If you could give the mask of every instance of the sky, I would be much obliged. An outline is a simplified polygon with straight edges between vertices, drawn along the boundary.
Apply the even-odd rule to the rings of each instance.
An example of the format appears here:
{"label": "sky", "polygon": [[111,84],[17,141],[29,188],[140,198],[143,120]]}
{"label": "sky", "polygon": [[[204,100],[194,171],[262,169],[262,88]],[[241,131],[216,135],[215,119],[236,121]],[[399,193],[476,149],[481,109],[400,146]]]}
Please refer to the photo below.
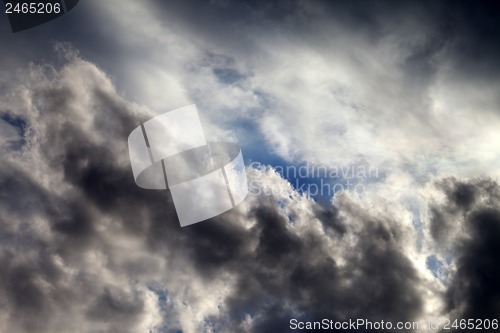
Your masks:
{"label": "sky", "polygon": [[[337,1],[178,1],[86,0],[55,20],[13,34],[6,14],[0,17],[0,332],[164,333],[219,332],[295,332],[292,320],[305,324],[326,320],[342,322],[361,319],[373,322],[420,323],[406,332],[470,331],[452,326],[454,319],[474,319],[474,325],[500,319],[500,200],[500,5],[495,1],[434,1],[408,2],[375,0]],[[170,191],[143,190],[134,183],[127,143],[128,134],[150,118],[195,103],[208,141],[238,142],[245,160],[249,194],[239,206],[208,220],[181,228]],[[398,330],[357,327],[338,331],[367,332]]]}

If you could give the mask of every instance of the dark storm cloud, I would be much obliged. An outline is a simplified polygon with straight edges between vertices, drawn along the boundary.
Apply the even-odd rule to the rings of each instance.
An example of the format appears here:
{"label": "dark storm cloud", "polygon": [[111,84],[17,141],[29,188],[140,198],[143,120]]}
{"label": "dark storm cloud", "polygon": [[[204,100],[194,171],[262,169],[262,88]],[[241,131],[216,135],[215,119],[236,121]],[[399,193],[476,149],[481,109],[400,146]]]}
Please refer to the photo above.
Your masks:
{"label": "dark storm cloud", "polygon": [[[319,320],[326,318],[337,320],[347,320],[351,318],[366,318],[370,320],[411,320],[417,318],[421,309],[422,301],[418,292],[419,278],[409,259],[397,248],[400,241],[397,228],[397,222],[379,221],[362,221],[363,227],[355,236],[358,241],[351,250],[351,255],[342,256],[347,265],[338,265],[337,258],[330,257],[321,239],[311,234],[304,234],[299,237],[288,230],[286,219],[271,206],[255,208],[254,213],[258,223],[256,228],[259,234],[259,243],[255,251],[250,257],[239,260],[235,271],[240,273],[237,291],[228,301],[232,310],[232,317],[237,318],[247,311],[258,315],[255,331],[272,332],[285,332],[288,328],[278,325],[279,321],[301,316],[303,320]],[[336,246],[342,246],[340,241]]]}
{"label": "dark storm cloud", "polygon": [[496,208],[484,208],[474,213],[468,218],[466,223],[472,239],[464,241],[458,248],[458,254],[457,271],[447,295],[450,309],[461,309],[456,318],[470,318],[491,319],[497,318],[500,311],[500,287],[498,282],[500,278],[500,268],[498,264],[498,259],[500,255],[500,209]]}
{"label": "dark storm cloud", "polygon": [[[62,84],[51,85],[48,79],[40,79],[31,90],[36,111],[28,110],[18,115],[26,124],[25,138],[29,146],[23,152],[14,150],[4,157],[0,173],[2,218],[2,275],[0,273],[2,305],[15,319],[4,323],[12,332],[53,331],[55,327],[70,327],[64,318],[80,307],[88,316],[88,323],[105,323],[107,332],[135,331],[138,320],[148,309],[143,306],[143,294],[131,295],[103,281],[96,282],[82,267],[87,251],[98,251],[106,246],[97,230],[102,227],[101,221],[106,214],[119,219],[124,228],[135,234],[143,232],[143,207],[146,202],[151,210],[157,204],[159,212],[169,205],[164,196],[152,196],[150,191],[137,191],[129,168],[119,164],[121,155],[126,154],[127,135],[146,115],[131,115],[129,105],[105,88],[105,79],[96,68],[87,63],[78,61],[72,65],[76,75],[85,75],[90,81],[73,81],[74,85]],[[88,93],[87,110],[79,113],[81,97]],[[21,153],[32,158],[29,168],[17,158]],[[71,277],[63,267],[74,267],[80,274]],[[50,172],[40,177],[52,180],[47,185],[39,177],[41,167]],[[28,71],[19,79],[27,85],[31,84]],[[82,326],[85,331],[91,331],[91,327],[76,319],[74,324]],[[40,230],[40,220],[48,222],[48,229]],[[99,114],[90,115],[88,124],[84,120],[97,107]],[[16,102],[8,112],[18,112]]]}
{"label": "dark storm cloud", "polygon": [[[371,220],[363,220],[368,216],[360,217],[362,229],[357,232],[348,230],[358,240],[348,255],[341,257],[348,262],[340,267],[331,256],[323,239],[312,233],[298,235],[289,229],[289,222],[271,202],[263,201],[251,211],[247,219],[255,219],[256,225],[249,230],[230,223],[231,219],[242,219],[230,212],[208,221],[182,230],[192,241],[188,240],[189,256],[201,277],[210,279],[227,272],[237,278],[237,288],[226,301],[229,314],[228,322],[217,324],[238,328],[247,314],[256,317],[254,332],[288,332],[287,323],[290,318],[297,317],[307,320],[363,318],[374,320],[411,320],[417,318],[421,310],[422,300],[418,290],[420,279],[411,262],[401,250],[402,232],[398,226],[398,221],[380,220],[376,217]],[[334,214],[323,212],[321,220],[328,232],[333,232],[339,240],[348,232],[338,226],[347,224]],[[247,250],[255,240],[257,246],[251,251]],[[340,240],[336,246],[344,246]]]}
{"label": "dark storm cloud", "polygon": [[0,258],[2,266],[2,273],[0,277],[2,301],[2,305],[12,311],[19,318],[24,318],[18,322],[26,331],[41,330],[45,330],[43,317],[48,308],[47,299],[40,287],[35,283],[35,279],[40,275],[44,275],[50,266],[45,262],[37,260],[29,263],[15,265],[11,259],[16,256],[14,252],[3,252]]}
{"label": "dark storm cloud", "polygon": [[339,218],[338,214],[338,210],[334,207],[326,207],[319,205],[315,209],[315,215],[322,223],[325,229],[325,233],[329,229],[339,233],[343,234],[347,231],[345,223]]}
{"label": "dark storm cloud", "polygon": [[447,310],[452,312],[454,318],[468,318],[491,319],[498,318],[500,311],[500,289],[498,283],[500,279],[500,269],[498,263],[500,252],[500,188],[497,183],[491,180],[474,180],[466,182],[451,178],[441,182],[440,187],[446,195],[448,201],[443,205],[434,207],[431,230],[437,230],[432,234],[436,241],[448,245],[448,250],[456,257],[456,271],[452,278],[446,294]]}

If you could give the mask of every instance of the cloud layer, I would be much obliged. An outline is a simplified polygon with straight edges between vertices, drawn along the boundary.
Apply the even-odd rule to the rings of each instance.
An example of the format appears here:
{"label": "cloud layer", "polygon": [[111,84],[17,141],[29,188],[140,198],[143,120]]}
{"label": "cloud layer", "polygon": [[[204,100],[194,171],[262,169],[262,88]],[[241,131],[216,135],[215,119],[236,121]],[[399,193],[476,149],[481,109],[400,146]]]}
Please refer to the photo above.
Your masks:
{"label": "cloud layer", "polygon": [[[291,317],[303,321],[365,319],[373,321],[442,321],[447,318],[496,318],[500,311],[498,256],[500,188],[495,178],[499,175],[498,25],[491,18],[498,6],[472,7],[445,3],[430,5],[396,5],[390,2],[370,2],[355,5],[302,2],[251,2],[236,6],[222,0],[190,7],[181,2],[158,2],[88,1],[64,17],[18,38],[1,36],[16,52],[0,51],[6,65],[0,66],[0,332],[287,332]],[[145,190],[135,186],[127,152],[127,137],[134,128],[156,114],[196,102],[209,137],[237,138],[252,159],[277,157],[293,166],[306,162],[331,167],[366,165],[378,167],[381,177],[368,183],[363,194],[348,190],[335,195],[331,203],[318,203],[299,192],[272,167],[247,168],[249,180],[260,189],[235,209],[210,220],[181,230],[169,192]],[[64,40],[64,31],[56,28],[73,14],[76,23],[68,25],[81,55],[69,44],[56,44],[57,57],[27,65],[28,54],[47,47],[48,36]],[[90,32],[79,31],[78,25],[87,26]]]}
{"label": "cloud layer", "polygon": [[[20,148],[8,150],[2,159],[0,202],[2,244],[0,258],[3,268],[0,283],[3,330],[12,332],[51,331],[102,332],[169,332],[179,328],[186,332],[256,332],[287,331],[290,318],[309,320],[362,318],[395,322],[421,320],[435,311],[459,311],[463,315],[486,316],[498,313],[498,296],[494,288],[497,272],[491,271],[496,253],[498,185],[492,181],[460,182],[451,178],[433,187],[436,199],[429,199],[431,215],[429,233],[436,244],[448,244],[452,247],[438,253],[454,252],[458,258],[451,282],[446,290],[423,266],[424,257],[417,249],[417,231],[412,225],[412,215],[405,207],[375,196],[369,202],[347,192],[337,196],[333,206],[325,207],[298,193],[271,168],[248,169],[249,176],[274,195],[254,195],[236,209],[211,220],[181,230],[168,192],[147,191],[134,186],[126,145],[128,133],[151,113],[119,97],[104,71],[70,53],[67,62],[61,69],[54,68],[49,79],[40,65],[25,70],[11,89],[10,97],[2,101],[1,109],[12,117],[22,118],[25,144]],[[469,232],[464,232],[455,220],[462,215]]]}

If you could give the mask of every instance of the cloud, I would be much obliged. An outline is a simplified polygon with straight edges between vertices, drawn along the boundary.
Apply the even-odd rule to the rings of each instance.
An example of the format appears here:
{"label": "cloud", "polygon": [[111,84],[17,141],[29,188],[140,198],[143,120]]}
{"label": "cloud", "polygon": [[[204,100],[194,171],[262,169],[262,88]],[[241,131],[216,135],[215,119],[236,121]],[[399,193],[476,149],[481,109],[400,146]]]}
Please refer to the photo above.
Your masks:
{"label": "cloud", "polygon": [[4,268],[0,282],[5,329],[14,332],[69,330],[118,332],[157,331],[181,328],[187,332],[240,330],[254,332],[280,327],[286,331],[290,316],[317,319],[327,316],[337,320],[364,315],[371,319],[409,320],[419,318],[424,310],[420,289],[427,276],[417,266],[414,256],[415,232],[405,209],[366,209],[347,193],[339,197],[334,207],[325,208],[297,192],[272,169],[248,169],[251,175],[258,178],[260,186],[282,190],[271,196],[264,194],[253,196],[238,208],[211,220],[181,230],[168,192],[147,191],[135,186],[129,164],[126,146],[128,133],[151,115],[149,111],[123,99],[103,71],[70,52],[69,60],[49,78],[36,65],[26,69],[10,89],[10,97],[2,100],[1,109],[22,119],[26,126],[23,149],[11,149],[3,159],[0,181],[1,191],[2,248],[0,256]]}
{"label": "cloud", "polygon": [[442,259],[453,253],[454,259],[450,268],[452,272],[449,286],[446,292],[447,310],[456,318],[473,318],[486,319],[495,318],[500,310],[500,293],[496,282],[500,276],[500,271],[494,263],[499,254],[500,218],[499,206],[500,194],[499,186],[495,181],[488,179],[474,179],[467,181],[450,178],[438,182],[437,187],[441,194],[440,199],[430,200],[430,210],[429,241],[436,249]]}
{"label": "cloud", "polygon": [[[118,1],[100,2],[79,5],[80,13],[71,24],[74,44],[90,59],[112,74],[119,91],[125,91],[128,99],[147,106],[157,114],[194,102],[199,106],[206,120],[232,129],[243,145],[251,146],[255,142],[241,133],[243,125],[262,144],[289,162],[298,163],[307,161],[329,166],[345,166],[351,163],[368,163],[389,174],[405,172],[421,185],[434,176],[498,176],[498,118],[497,77],[497,27],[493,18],[499,7],[489,1],[484,7],[448,2],[437,4],[398,4],[390,2],[343,4],[295,1],[285,4],[280,1],[232,4],[224,1],[200,2],[139,3]],[[67,38],[52,28],[50,38]],[[40,30],[39,40],[48,40],[48,30]],[[77,24],[92,27],[84,30],[76,28]],[[32,49],[48,48],[37,44]]]}
{"label": "cloud", "polygon": [[56,77],[50,79],[45,76],[41,67],[34,66],[26,70],[11,87],[9,98],[2,99],[1,109],[12,117],[20,118],[26,126],[24,133],[25,145],[20,149],[12,149],[2,157],[1,182],[2,211],[2,248],[0,257],[5,269],[1,278],[2,306],[5,314],[4,329],[15,332],[67,330],[133,332],[144,331],[160,318],[155,294],[145,286],[129,280],[126,275],[106,277],[107,264],[103,263],[106,243],[101,237],[107,210],[117,205],[117,186],[123,189],[127,187],[128,175],[123,169],[126,164],[126,148],[120,147],[119,138],[126,135],[125,130],[135,125],[134,106],[118,98],[108,78],[97,67],[74,57],[71,63],[56,71]]}
{"label": "cloud", "polygon": [[[450,3],[409,5],[389,2],[346,4],[313,3],[296,1],[289,4],[260,2],[235,5],[221,1],[187,6],[181,2],[120,5],[121,15],[116,12],[116,2],[99,3],[99,12],[106,13],[106,22],[115,33],[119,48],[125,54],[132,44],[144,52],[129,54],[121,72],[120,84],[141,103],[157,112],[196,102],[207,121],[233,128],[244,146],[255,143],[239,133],[242,124],[251,128],[251,134],[286,161],[293,163],[311,162],[328,166],[368,163],[389,174],[405,172],[421,185],[435,176],[498,176],[499,163],[497,129],[500,124],[498,113],[498,79],[483,69],[497,70],[495,50],[497,33],[492,14],[499,8],[490,2],[485,8]],[[132,24],[128,34],[119,33]],[[125,18],[136,15],[134,24]]]}
{"label": "cloud", "polygon": [[[486,8],[469,11],[467,6],[452,10],[451,5],[396,5],[382,2],[352,5],[299,2],[234,6],[223,1],[202,4],[207,11],[179,3],[95,2],[90,5],[81,4],[83,21],[96,19],[89,32],[105,21],[106,35],[95,34],[97,48],[76,37],[74,43],[89,60],[85,60],[68,45],[58,46],[60,59],[22,67],[14,76],[11,55],[0,79],[0,101],[2,158],[0,172],[0,303],[0,330],[18,333],[66,331],[97,332],[235,332],[287,331],[290,317],[306,320],[362,318],[387,321],[440,320],[447,317],[470,318],[498,315],[495,261],[498,239],[498,184],[480,175],[498,176],[498,105],[495,48],[496,29]],[[321,205],[300,194],[272,168],[246,170],[261,190],[235,209],[211,220],[181,230],[169,192],[146,191],[135,186],[128,159],[127,134],[155,114],[196,102],[214,136],[252,135],[237,138],[245,145],[258,146],[265,155],[272,151],[291,164],[307,161],[331,167],[350,165],[376,165],[384,176],[360,195],[347,191],[335,196],[332,204]],[[433,255],[443,274],[435,277],[429,267]],[[113,52],[97,52],[111,36]],[[56,33],[47,25],[40,35]],[[20,53],[30,54],[30,47],[22,47]],[[47,45],[37,38],[36,48]]]}

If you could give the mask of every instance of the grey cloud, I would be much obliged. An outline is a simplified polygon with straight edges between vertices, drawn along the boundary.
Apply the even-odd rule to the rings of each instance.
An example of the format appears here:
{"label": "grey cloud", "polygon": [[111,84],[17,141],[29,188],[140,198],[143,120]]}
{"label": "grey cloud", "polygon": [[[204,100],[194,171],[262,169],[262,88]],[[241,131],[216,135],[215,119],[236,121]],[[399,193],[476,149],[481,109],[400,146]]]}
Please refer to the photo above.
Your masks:
{"label": "grey cloud", "polygon": [[[357,214],[357,208],[348,204],[340,208],[322,208],[311,202],[307,203],[310,214],[292,205],[289,214],[305,226],[300,231],[277,208],[272,197],[259,197],[248,201],[248,214],[239,210],[231,211],[211,220],[180,230],[168,192],[147,191],[135,186],[127,159],[126,140],[128,132],[149,115],[119,97],[108,85],[105,75],[90,63],[74,58],[61,69],[53,83],[44,78],[32,83],[27,71],[25,86],[32,87],[37,109],[24,110],[16,99],[9,100],[9,109],[23,118],[30,130],[24,155],[32,160],[30,164],[23,163],[12,150],[2,167],[2,221],[13,226],[9,234],[4,228],[2,238],[17,238],[2,248],[3,269],[0,287],[4,306],[11,315],[24,317],[23,321],[8,321],[6,327],[15,332],[60,330],[68,324],[64,317],[80,312],[74,322],[86,332],[103,331],[136,331],[148,311],[148,284],[155,281],[169,290],[175,299],[176,288],[194,288],[198,283],[210,285],[228,277],[235,287],[222,299],[221,308],[205,318],[222,330],[244,330],[245,314],[253,318],[251,332],[287,330],[287,318],[294,315],[317,320],[325,316],[335,319],[363,316],[373,319],[410,320],[419,316],[423,302],[416,289],[421,277],[401,247],[408,231],[399,228],[398,217],[372,216],[367,212]],[[119,250],[120,237],[136,243],[151,258],[149,264],[130,253]],[[181,272],[187,267],[195,274],[190,283]],[[348,222],[338,215],[338,210],[352,212]],[[324,232],[323,236],[306,225],[308,221]],[[160,262],[171,262],[169,270],[163,271]],[[337,240],[339,249],[330,248],[329,240]],[[12,252],[24,239],[29,240],[24,247]],[[203,289],[198,296],[210,295],[210,289]],[[353,227],[351,219],[359,219],[357,229]],[[44,173],[48,179],[39,178],[38,173]],[[352,245],[347,239],[356,239]],[[114,235],[113,228],[121,232]]]}
{"label": "grey cloud", "polygon": [[464,182],[454,178],[449,178],[440,182],[439,187],[446,196],[447,201],[443,204],[434,204],[431,224],[432,235],[437,243],[442,243],[443,253],[451,253],[454,259],[456,270],[452,275],[446,294],[447,310],[453,315],[453,319],[460,318],[470,318],[487,319],[496,318],[500,312],[500,290],[497,282],[500,277],[500,271],[496,263],[500,254],[500,212],[498,208],[500,201],[500,189],[496,181],[485,179],[476,179]]}
{"label": "grey cloud", "polygon": [[[0,174],[0,259],[3,269],[0,275],[0,308],[12,318],[0,317],[1,328],[11,332],[52,331],[112,332],[163,331],[225,331],[274,332],[287,331],[288,320],[294,316],[304,320],[361,318],[398,321],[421,319],[427,301],[421,292],[427,282],[411,256],[416,231],[403,226],[404,215],[388,210],[378,214],[379,201],[371,208],[361,208],[348,199],[329,208],[297,198],[285,213],[278,203],[289,197],[251,198],[239,208],[214,219],[180,230],[169,193],[143,190],[134,185],[126,144],[129,132],[153,114],[121,97],[103,70],[68,53],[50,76],[35,65],[14,77],[8,66],[19,63],[9,54],[0,87],[0,114],[25,121],[24,140],[2,152]],[[161,54],[174,64],[165,70],[174,79],[154,83],[170,93],[174,83],[190,82],[186,95],[196,101],[201,100],[212,110],[251,109],[252,89],[261,89],[272,102],[272,112],[259,110],[259,117],[274,116],[268,123],[284,125],[274,132],[261,127],[264,135],[291,137],[294,149],[322,148],[313,156],[341,158],[330,145],[336,137],[316,132],[317,118],[328,130],[333,115],[312,112],[332,104],[303,106],[297,101],[317,101],[316,94],[297,95],[322,83],[309,78],[350,65],[347,77],[366,88],[370,96],[351,98],[343,85],[335,93],[346,101],[341,106],[358,113],[345,126],[347,134],[370,127],[390,138],[390,148],[404,138],[427,138],[429,132],[418,126],[398,131],[403,125],[430,125],[427,96],[439,73],[439,61],[455,66],[451,77],[463,78],[470,74],[483,83],[486,76],[495,82],[497,25],[492,21],[493,5],[478,8],[463,3],[403,5],[395,2],[322,3],[296,2],[250,2],[241,7],[223,2],[157,3],[156,17],[170,23],[165,40],[152,38],[152,42],[168,45],[167,49],[154,49],[152,58]],[[429,229],[440,257],[453,254],[457,267],[445,292],[445,315],[477,317],[498,315],[498,273],[494,266],[498,251],[498,184],[485,180],[467,182],[451,179],[436,186],[447,196],[444,203],[431,204]],[[109,72],[132,64],[147,51],[122,52],[132,40],[108,37],[121,32],[89,25],[90,18],[113,19],[122,14],[91,13],[92,6],[82,3],[70,13],[75,20],[63,30],[65,17],[15,40],[9,35],[1,39],[18,50],[20,59],[29,59],[33,49],[49,50],[47,39],[75,34],[75,45]],[[363,147],[355,145],[355,151],[378,146],[380,137],[363,131]],[[311,74],[300,62],[305,58],[319,68]],[[264,181],[275,187],[284,183],[262,174]],[[275,67],[291,75],[280,81],[273,71]],[[373,152],[374,159],[386,155],[383,147]],[[453,119],[454,110],[447,110],[446,124]],[[153,289],[167,291],[163,301]],[[212,85],[229,89],[215,94]],[[403,78],[391,80],[392,69]],[[172,25],[182,31],[173,37]],[[184,66],[190,73],[173,71]],[[447,138],[442,127],[435,132]],[[104,40],[112,42],[109,53]],[[404,164],[416,165],[410,157]],[[33,48],[23,46],[32,39]],[[137,77],[136,86],[145,83]],[[209,57],[215,49],[220,55]],[[231,117],[229,113],[213,117]]]}
{"label": "grey cloud", "polygon": [[[2,105],[27,123],[26,144],[22,151],[13,149],[3,157],[1,173],[2,221],[2,260],[4,269],[1,275],[3,300],[5,311],[15,318],[4,324],[10,331],[17,332],[66,330],[79,325],[79,330],[97,332],[99,322],[106,322],[106,332],[135,332],[139,327],[137,323],[148,308],[142,305],[145,294],[138,291],[132,299],[122,298],[124,290],[113,291],[109,281],[95,281],[85,262],[89,251],[103,251],[107,246],[98,231],[106,214],[113,214],[116,218],[123,214],[123,228],[137,229],[141,227],[142,214],[134,205],[141,205],[141,195],[134,198],[135,188],[129,169],[119,165],[121,154],[126,153],[126,134],[140,117],[132,117],[130,105],[118,99],[116,94],[102,91],[103,86],[95,82],[90,89],[80,85],[81,80],[51,85],[56,80],[62,80],[62,70],[54,81],[29,78],[35,68],[25,72],[20,80],[27,85],[33,84],[31,92],[37,108],[23,111],[19,100],[13,99]],[[80,74],[99,81],[105,78],[94,66],[76,59],[66,69],[72,68]],[[83,105],[78,105],[79,98],[88,93],[91,98]],[[98,111],[100,115],[90,115],[90,123],[84,126],[86,114]],[[81,316],[84,309],[88,314],[87,322]],[[64,317],[76,317],[70,325]],[[78,106],[90,108],[78,113]],[[122,193],[130,193],[132,197],[122,197]],[[52,170],[43,176],[44,170]],[[96,139],[103,143],[97,144]],[[27,158],[29,163],[22,161]]]}
{"label": "grey cloud", "polygon": [[[177,318],[172,325],[201,327],[202,323],[195,321],[190,324],[181,318],[183,310],[171,304],[191,302],[176,293],[187,288],[192,297],[213,297],[209,285],[226,281],[231,287],[220,300],[218,307],[201,313],[212,328],[223,330],[264,331],[287,331],[288,318],[296,317],[306,320],[362,318],[391,321],[418,320],[423,314],[425,301],[420,292],[425,280],[407,251],[408,242],[416,242],[415,231],[403,226],[403,216],[371,212],[356,205],[346,197],[333,207],[323,207],[305,199],[293,199],[285,215],[276,204],[279,197],[254,197],[246,203],[247,210],[234,210],[208,221],[180,230],[168,192],[147,191],[135,186],[128,161],[126,138],[129,132],[150,115],[118,96],[103,73],[90,63],[73,57],[59,72],[52,85],[45,77],[34,83],[27,75],[24,84],[32,88],[38,110],[24,110],[21,102],[23,94],[3,104],[27,123],[25,156],[31,158],[31,164],[25,164],[14,149],[6,158],[1,171],[3,240],[2,259],[5,269],[0,280],[4,306],[11,315],[23,314],[24,321],[5,324],[15,332],[48,331],[69,325],[62,317],[79,312],[75,325],[82,325],[84,331],[133,331],[145,325],[142,321],[149,312],[156,311],[158,318],[148,320],[151,329],[160,331],[162,317]],[[459,245],[455,250],[459,265],[446,294],[449,310],[464,308],[464,315],[495,314],[495,272],[490,266],[495,255],[498,189],[496,183],[484,180],[469,184],[448,179],[439,185],[449,198],[444,206],[435,205],[431,229],[436,241]],[[460,243],[446,238],[456,216],[462,216],[471,233]],[[170,291],[171,313],[162,313],[156,296],[148,286],[153,283]],[[142,254],[127,253],[120,245],[121,240],[133,243]],[[103,262],[88,261],[96,252]],[[478,274],[478,269],[489,271],[493,276]],[[191,271],[191,278],[186,280],[184,269]],[[48,179],[38,178],[41,172],[48,175]],[[465,237],[458,231],[455,240]],[[478,297],[489,290],[489,297]]]}

